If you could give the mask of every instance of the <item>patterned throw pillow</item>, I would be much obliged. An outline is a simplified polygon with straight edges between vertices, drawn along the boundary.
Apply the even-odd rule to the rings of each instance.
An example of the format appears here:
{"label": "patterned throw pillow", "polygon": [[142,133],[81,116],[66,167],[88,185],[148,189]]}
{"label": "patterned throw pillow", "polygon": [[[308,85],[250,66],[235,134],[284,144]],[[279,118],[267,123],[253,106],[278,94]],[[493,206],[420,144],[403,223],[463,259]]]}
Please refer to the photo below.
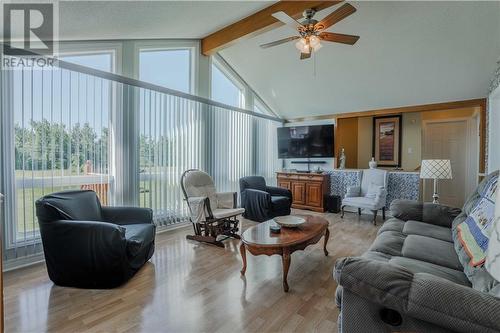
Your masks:
{"label": "patterned throw pillow", "polygon": [[467,218],[457,226],[458,234],[458,238],[467,254],[470,258],[470,265],[476,267],[484,264],[488,247],[489,239],[491,233],[495,212],[495,205],[496,193],[498,186],[498,177],[492,177],[481,193],[479,193],[481,197],[477,202]]}

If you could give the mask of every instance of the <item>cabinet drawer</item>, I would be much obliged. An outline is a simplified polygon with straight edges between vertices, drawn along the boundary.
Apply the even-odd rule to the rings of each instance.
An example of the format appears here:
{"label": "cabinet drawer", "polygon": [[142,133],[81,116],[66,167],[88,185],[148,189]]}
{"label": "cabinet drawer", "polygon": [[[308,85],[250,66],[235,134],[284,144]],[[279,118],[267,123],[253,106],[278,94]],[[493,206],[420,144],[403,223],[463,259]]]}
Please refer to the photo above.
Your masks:
{"label": "cabinet drawer", "polygon": [[282,174],[278,174],[277,178],[278,178],[279,181],[284,180],[282,181],[289,180],[298,180],[299,178],[299,176],[294,174],[288,174],[284,173]]}
{"label": "cabinet drawer", "polygon": [[322,182],[324,179],[324,177],[320,175],[306,174],[308,175],[298,175],[298,179],[300,180],[307,181],[313,181]]}

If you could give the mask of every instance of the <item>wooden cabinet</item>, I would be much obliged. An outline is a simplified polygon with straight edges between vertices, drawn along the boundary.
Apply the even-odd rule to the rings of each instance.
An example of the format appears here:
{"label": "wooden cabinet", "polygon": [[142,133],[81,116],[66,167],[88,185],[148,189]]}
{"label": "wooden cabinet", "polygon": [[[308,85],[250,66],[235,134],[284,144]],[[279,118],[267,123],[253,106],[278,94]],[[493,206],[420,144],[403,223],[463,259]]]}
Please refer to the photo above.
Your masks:
{"label": "wooden cabinet", "polygon": [[321,212],[325,212],[325,202],[324,198],[327,193],[328,195],[329,179],[329,175],[327,174],[304,173],[278,172],[277,175],[277,182],[278,186],[288,189],[292,192],[293,201],[291,206],[294,208],[311,210]]}

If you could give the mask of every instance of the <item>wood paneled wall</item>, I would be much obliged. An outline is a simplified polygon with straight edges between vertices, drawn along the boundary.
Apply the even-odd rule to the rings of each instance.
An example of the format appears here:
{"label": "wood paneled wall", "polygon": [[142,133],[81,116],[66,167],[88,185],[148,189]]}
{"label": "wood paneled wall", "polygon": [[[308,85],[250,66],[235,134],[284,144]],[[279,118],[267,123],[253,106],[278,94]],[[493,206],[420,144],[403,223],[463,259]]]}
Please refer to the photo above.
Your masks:
{"label": "wood paneled wall", "polygon": [[354,169],[358,167],[358,117],[352,118],[346,118],[338,119],[336,123],[335,136],[335,154],[337,162],[337,168],[339,165],[339,161],[341,149],[344,148],[346,156],[346,168],[354,168]]}

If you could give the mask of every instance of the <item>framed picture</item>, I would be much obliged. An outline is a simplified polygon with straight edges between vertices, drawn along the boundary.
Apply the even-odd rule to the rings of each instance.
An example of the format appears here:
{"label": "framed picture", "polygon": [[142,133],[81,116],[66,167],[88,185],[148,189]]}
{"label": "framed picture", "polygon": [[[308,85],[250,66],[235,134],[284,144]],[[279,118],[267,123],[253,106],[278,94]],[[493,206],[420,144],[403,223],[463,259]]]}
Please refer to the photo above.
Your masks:
{"label": "framed picture", "polygon": [[372,152],[374,157],[377,162],[378,166],[387,167],[401,167],[401,153],[402,127],[401,122],[402,118],[400,114],[395,116],[373,117],[373,145]]}

